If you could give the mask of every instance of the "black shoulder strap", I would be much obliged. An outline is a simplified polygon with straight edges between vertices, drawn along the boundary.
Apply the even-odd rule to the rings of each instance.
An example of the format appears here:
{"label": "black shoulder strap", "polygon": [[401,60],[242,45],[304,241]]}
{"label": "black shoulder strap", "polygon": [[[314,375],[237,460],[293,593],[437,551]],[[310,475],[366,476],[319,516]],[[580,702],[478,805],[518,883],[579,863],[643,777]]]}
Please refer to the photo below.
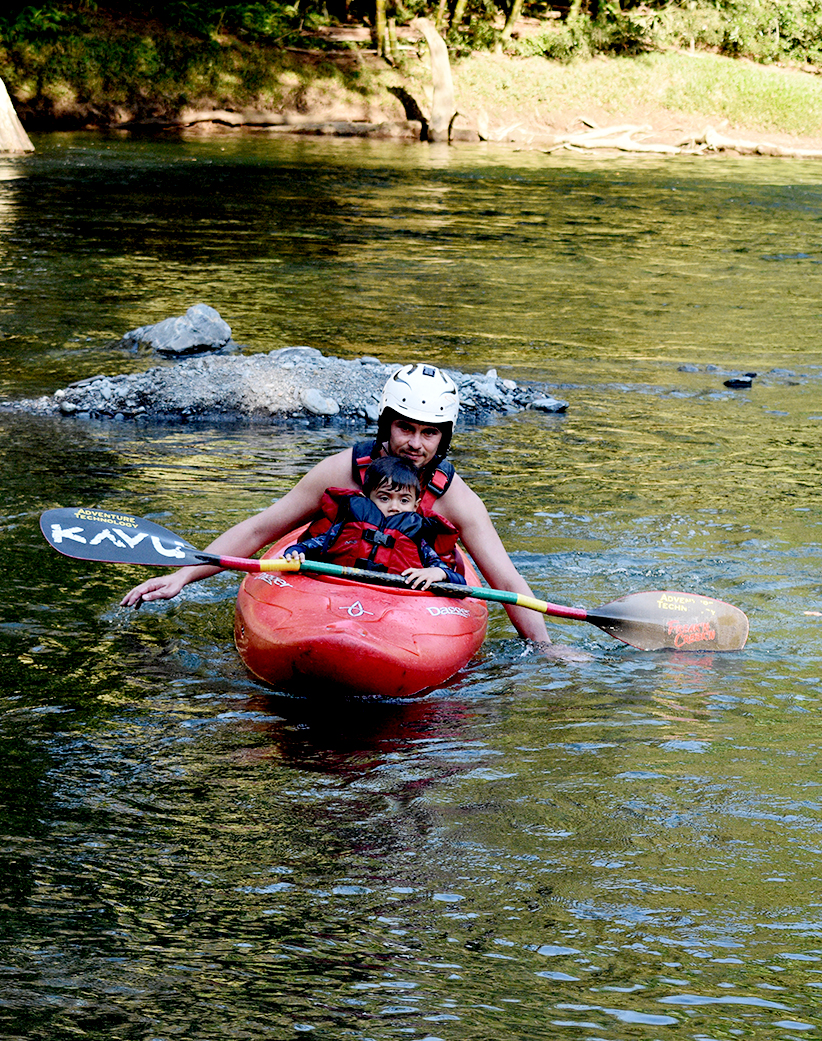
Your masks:
{"label": "black shoulder strap", "polygon": [[428,482],[426,488],[435,498],[441,497],[447,490],[451,483],[455,474],[455,469],[452,463],[447,460],[441,460]]}
{"label": "black shoulder strap", "polygon": [[365,470],[373,462],[375,457],[373,454],[376,449],[377,443],[375,438],[374,440],[358,442],[352,447],[352,477],[355,483],[358,487],[362,487]]}

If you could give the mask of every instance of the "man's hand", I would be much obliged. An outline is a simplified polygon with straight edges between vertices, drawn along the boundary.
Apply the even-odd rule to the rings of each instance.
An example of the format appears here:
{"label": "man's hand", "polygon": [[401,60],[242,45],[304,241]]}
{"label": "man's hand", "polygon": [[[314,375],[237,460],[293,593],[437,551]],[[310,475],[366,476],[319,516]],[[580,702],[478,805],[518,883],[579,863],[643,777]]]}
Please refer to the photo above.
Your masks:
{"label": "man's hand", "polygon": [[592,654],[571,646],[540,642],[537,646],[540,653],[546,658],[550,660],[557,660],[572,663],[586,663],[595,659]]}
{"label": "man's hand", "polygon": [[120,606],[139,608],[142,603],[160,599],[170,599],[177,596],[187,582],[186,576],[177,571],[169,575],[157,576],[146,581],[131,589],[120,602]]}

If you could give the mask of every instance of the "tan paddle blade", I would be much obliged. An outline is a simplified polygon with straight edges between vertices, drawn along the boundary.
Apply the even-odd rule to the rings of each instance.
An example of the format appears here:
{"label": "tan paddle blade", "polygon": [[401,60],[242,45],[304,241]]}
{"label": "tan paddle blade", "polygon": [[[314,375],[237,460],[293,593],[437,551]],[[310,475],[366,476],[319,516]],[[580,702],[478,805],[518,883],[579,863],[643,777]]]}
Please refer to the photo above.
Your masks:
{"label": "tan paddle blade", "polygon": [[703,595],[668,591],[647,591],[630,595],[586,613],[585,619],[622,642],[643,650],[671,649],[697,651],[734,651],[743,649],[748,635],[748,619],[742,611],[730,604]]}

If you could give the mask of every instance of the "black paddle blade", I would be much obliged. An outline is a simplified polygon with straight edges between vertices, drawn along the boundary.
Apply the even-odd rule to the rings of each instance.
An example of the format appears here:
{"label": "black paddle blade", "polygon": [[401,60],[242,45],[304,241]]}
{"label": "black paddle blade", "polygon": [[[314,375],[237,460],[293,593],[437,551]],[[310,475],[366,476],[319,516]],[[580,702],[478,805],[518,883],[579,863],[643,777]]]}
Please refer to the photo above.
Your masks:
{"label": "black paddle blade", "polygon": [[41,531],[49,544],[60,553],[73,558],[106,562],[175,567],[204,562],[196,549],[174,533],[151,521],[123,514],[94,509],[69,508],[46,510],[40,517]]}
{"label": "black paddle blade", "polygon": [[668,591],[648,591],[629,595],[587,613],[586,620],[620,641],[642,650],[734,651],[743,649],[748,635],[748,619],[742,611],[732,605],[706,596]]}

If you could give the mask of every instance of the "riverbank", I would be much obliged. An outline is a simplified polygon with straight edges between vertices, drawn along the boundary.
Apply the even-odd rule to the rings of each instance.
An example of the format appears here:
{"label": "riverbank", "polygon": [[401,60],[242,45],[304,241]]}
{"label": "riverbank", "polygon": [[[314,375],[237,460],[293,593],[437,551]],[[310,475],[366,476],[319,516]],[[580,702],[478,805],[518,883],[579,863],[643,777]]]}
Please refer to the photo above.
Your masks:
{"label": "riverbank", "polygon": [[567,66],[542,59],[512,59],[490,54],[475,55],[457,67],[455,75],[460,110],[481,119],[483,110],[489,114],[489,139],[541,148],[605,128],[623,129],[637,144],[660,145],[686,149],[709,145],[711,138],[740,143],[740,151],[753,151],[759,145],[764,153],[779,154],[780,149],[811,152],[822,149],[822,77],[810,70],[760,65],[707,52],[672,51],[627,58],[599,57]]}
{"label": "riverbank", "polygon": [[[207,49],[179,37],[152,48],[142,36],[139,50],[132,36],[122,35],[117,66],[104,75],[88,73],[89,55],[64,53],[59,64],[49,55],[6,51],[0,66],[26,130],[95,129],[172,134],[293,133],[420,138],[420,121],[414,118],[414,103],[425,113],[430,105],[431,77],[428,55],[418,33],[403,29],[399,62],[392,67],[369,48],[367,29],[352,27],[320,49],[299,50],[252,47],[231,39],[215,40]],[[812,69],[760,65],[703,51],[666,50],[629,57],[600,57],[565,63],[507,53],[475,52],[451,59],[457,114],[452,127],[455,141],[478,141],[525,148],[602,147],[589,132],[619,127],[622,148],[711,151],[717,142],[745,142],[740,151],[811,153],[822,150],[822,78]]]}
{"label": "riverbank", "polygon": [[[671,153],[732,151],[742,154],[822,155],[822,76],[795,68],[767,67],[714,54],[681,52],[651,54],[630,58],[599,57],[568,66],[540,58],[519,58],[486,52],[473,54],[452,64],[457,115],[453,124],[453,140],[548,150],[566,147]],[[338,58],[345,74],[330,74],[327,54],[318,66],[304,55],[300,83],[277,104],[213,107],[206,101],[183,107],[174,119],[135,120],[118,124],[124,129],[155,129],[183,135],[238,132],[319,134],[420,139],[420,128],[406,100],[412,98],[425,113],[430,105],[430,72],[425,54],[407,60],[401,68],[390,68],[373,54],[362,52]],[[355,92],[347,81],[356,66],[366,88]]]}

